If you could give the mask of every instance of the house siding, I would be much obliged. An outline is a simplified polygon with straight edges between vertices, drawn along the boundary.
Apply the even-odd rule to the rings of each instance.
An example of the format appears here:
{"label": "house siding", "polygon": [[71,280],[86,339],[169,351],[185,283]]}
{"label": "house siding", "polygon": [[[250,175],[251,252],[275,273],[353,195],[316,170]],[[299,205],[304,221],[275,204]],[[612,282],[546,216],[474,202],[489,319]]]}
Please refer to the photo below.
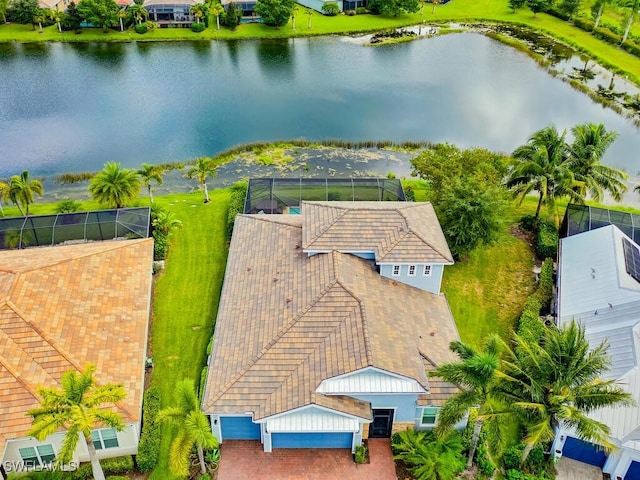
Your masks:
{"label": "house siding", "polygon": [[416,263],[416,276],[408,276],[409,265],[400,265],[400,275],[393,276],[393,264],[380,264],[380,275],[395,281],[401,282],[419,289],[431,292],[436,294],[440,293],[442,277],[444,269],[444,265],[440,264],[431,264],[431,275],[425,277],[423,274],[425,264]]}
{"label": "house siding", "polygon": [[350,395],[351,397],[370,402],[372,409],[395,409],[393,423],[410,422],[412,425],[415,421],[417,394],[406,394],[368,395],[364,395]]}

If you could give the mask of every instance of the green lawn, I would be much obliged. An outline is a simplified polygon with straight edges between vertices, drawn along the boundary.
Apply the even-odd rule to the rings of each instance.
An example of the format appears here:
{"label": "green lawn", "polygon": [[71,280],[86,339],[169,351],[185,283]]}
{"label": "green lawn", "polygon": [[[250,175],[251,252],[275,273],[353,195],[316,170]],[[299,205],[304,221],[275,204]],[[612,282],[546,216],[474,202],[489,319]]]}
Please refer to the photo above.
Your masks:
{"label": "green lawn", "polygon": [[215,28],[215,21],[211,22],[211,27],[198,35],[187,29],[156,29],[144,35],[139,35],[132,31],[103,33],[101,29],[85,29],[78,35],[72,32],[58,33],[55,25],[47,27],[43,34],[25,25],[0,25],[0,42],[21,41],[27,42],[48,41],[130,41],[220,39],[266,38],[354,33],[378,30],[427,22],[470,22],[481,21],[514,23],[543,31],[584,51],[601,63],[625,75],[640,84],[640,59],[612,45],[606,44],[589,34],[557,18],[544,14],[533,15],[527,8],[514,13],[508,8],[506,0],[454,0],[446,5],[438,7],[433,15],[428,4],[423,14],[409,14],[396,17],[367,15],[325,17],[317,12],[312,12],[311,19],[312,28],[308,28],[308,17],[305,13],[307,9],[300,7],[297,16],[295,31],[290,23],[279,30],[262,24],[243,24],[234,31],[223,28],[218,32]]}

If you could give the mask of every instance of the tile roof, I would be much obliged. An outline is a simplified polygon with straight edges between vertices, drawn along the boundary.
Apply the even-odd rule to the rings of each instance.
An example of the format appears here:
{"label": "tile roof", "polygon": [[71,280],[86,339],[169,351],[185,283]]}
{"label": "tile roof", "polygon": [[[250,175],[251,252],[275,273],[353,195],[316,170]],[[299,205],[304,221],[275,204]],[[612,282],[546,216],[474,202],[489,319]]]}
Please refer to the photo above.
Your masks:
{"label": "tile roof", "polygon": [[[417,406],[442,406],[448,398],[460,391],[456,385],[445,381],[438,377],[430,377],[429,380],[430,390],[430,394],[422,394],[418,396]],[[437,365],[428,358],[423,356],[424,367],[427,372],[430,372],[436,369]]]}
{"label": "tile roof", "polygon": [[420,202],[303,202],[302,207],[304,215],[303,248],[308,251],[374,251],[376,260],[380,263],[397,263],[421,261],[431,263],[453,263],[453,259],[431,203]]}
{"label": "tile roof", "polygon": [[0,455],[7,440],[22,437],[31,426],[31,420],[25,413],[39,404],[37,390],[39,386],[58,387],[62,373],[69,370],[82,370],[88,361],[97,366],[95,377],[98,383],[122,383],[129,395],[117,406],[126,422],[138,421],[141,407],[148,324],[151,296],[151,271],[153,252],[153,239],[111,241],[0,252],[0,405]]}
{"label": "tile roof", "polygon": [[415,379],[427,389],[428,383],[420,352],[427,352],[436,363],[453,359],[447,345],[459,337],[445,298],[380,276],[370,262],[351,255],[334,252],[309,256],[302,249],[303,215],[242,215],[237,217],[229,255],[214,337],[211,365],[203,401],[203,410],[208,413],[241,413],[252,411],[256,420],[314,403],[339,411],[369,419],[368,405],[347,397],[325,396],[314,392],[322,380],[372,366]]}

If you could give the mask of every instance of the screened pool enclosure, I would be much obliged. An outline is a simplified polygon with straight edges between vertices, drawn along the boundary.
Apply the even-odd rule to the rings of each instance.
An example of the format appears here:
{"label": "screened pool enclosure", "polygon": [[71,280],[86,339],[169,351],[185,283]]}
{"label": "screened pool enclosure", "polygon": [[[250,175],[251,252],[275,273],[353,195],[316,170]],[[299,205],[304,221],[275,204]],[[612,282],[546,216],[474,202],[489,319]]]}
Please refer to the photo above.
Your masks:
{"label": "screened pool enclosure", "polygon": [[560,230],[560,235],[562,238],[613,224],[636,242],[640,244],[640,215],[594,207],[584,205],[570,204],[567,208]]}
{"label": "screened pool enclosure", "polygon": [[245,202],[244,213],[266,213],[270,214],[293,213],[300,213],[300,206],[302,200],[313,201],[405,201],[405,196],[400,179],[356,178],[301,178],[297,179],[289,178],[263,178],[249,180],[248,190]]}
{"label": "screened pool enclosure", "polygon": [[139,208],[131,208],[35,216],[4,218],[0,219],[0,249],[11,249],[41,246],[52,246],[67,243],[108,240],[120,238],[145,238],[149,236],[150,218],[150,210],[147,206]]}

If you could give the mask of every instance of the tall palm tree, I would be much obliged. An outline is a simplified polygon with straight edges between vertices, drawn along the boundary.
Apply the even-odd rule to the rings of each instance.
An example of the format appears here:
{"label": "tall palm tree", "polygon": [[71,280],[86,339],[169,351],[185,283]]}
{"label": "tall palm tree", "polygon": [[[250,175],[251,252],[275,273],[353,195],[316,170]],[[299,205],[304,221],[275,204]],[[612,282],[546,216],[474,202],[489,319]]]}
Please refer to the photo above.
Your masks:
{"label": "tall palm tree", "polygon": [[34,195],[43,195],[43,186],[40,180],[31,180],[30,177],[29,171],[25,170],[20,175],[16,175],[11,177],[7,194],[8,198],[16,205],[17,205],[22,215],[29,216],[29,205],[34,202]]}
{"label": "tall palm tree", "polygon": [[196,18],[196,22],[200,24],[200,20],[204,17],[205,13],[205,6],[202,4],[195,4],[190,8],[189,12]]}
{"label": "tall palm tree", "polygon": [[89,363],[83,372],[70,371],[63,373],[61,380],[62,389],[54,388],[38,388],[38,394],[42,399],[39,407],[28,411],[28,415],[33,416],[33,424],[27,435],[42,441],[63,427],[66,431],[61,450],[56,459],[57,464],[70,463],[81,435],[83,436],[87,446],[95,480],[106,480],[100,464],[92,439],[91,432],[96,426],[104,425],[121,431],[124,427],[120,415],[102,404],[115,404],[127,396],[122,384],[108,384],[97,386],[93,377],[96,367]]}
{"label": "tall palm tree", "polygon": [[215,177],[216,172],[216,168],[212,159],[208,157],[202,157],[197,159],[196,163],[187,171],[186,177],[190,179],[196,178],[200,187],[203,187],[205,199],[204,203],[209,203],[210,201],[207,184],[206,183],[208,176]]}
{"label": "tall palm tree", "polygon": [[475,424],[467,461],[467,469],[471,468],[477,447],[484,418],[484,411],[499,364],[499,360],[501,341],[497,335],[492,335],[486,341],[482,351],[478,351],[470,345],[458,341],[450,343],[450,349],[459,357],[460,361],[441,364],[436,370],[430,372],[430,376],[435,376],[458,386],[460,391],[449,398],[441,408],[437,420],[436,435],[440,437],[451,429],[464,418],[470,408],[479,407],[478,415]]}
{"label": "tall palm tree", "polygon": [[49,19],[57,24],[58,29],[59,33],[62,33],[61,20],[61,12],[56,9],[52,9],[48,11],[48,15]]}
{"label": "tall palm tree", "polygon": [[607,190],[615,201],[620,201],[627,187],[624,181],[628,179],[628,175],[624,172],[613,167],[601,164],[600,162],[606,151],[619,135],[615,132],[606,130],[603,124],[583,123],[572,128],[574,140],[570,148],[570,158],[569,167],[572,171],[576,180],[582,183],[585,189],[593,199],[599,202],[603,200],[603,191]]}
{"label": "tall palm tree", "polygon": [[535,191],[539,193],[539,199],[535,215],[538,219],[542,204],[546,204],[554,208],[557,223],[559,223],[559,212],[556,206],[556,200],[567,196],[577,203],[583,203],[582,198],[575,189],[578,185],[569,166],[569,150],[565,140],[566,132],[559,134],[554,126],[548,126],[534,133],[525,145],[519,147],[512,153],[515,163],[508,175],[506,186],[512,190],[515,197],[522,201],[530,192]]}
{"label": "tall palm tree", "polygon": [[159,185],[163,184],[163,179],[164,169],[156,165],[151,165],[146,163],[142,163],[142,168],[137,171],[138,175],[140,175],[142,182],[147,188],[151,204],[154,202],[151,184],[152,181],[154,181]]}
{"label": "tall palm tree", "polygon": [[137,24],[141,24],[143,20],[147,18],[149,15],[148,11],[140,4],[136,3],[132,3],[127,9],[131,14],[135,20]]}
{"label": "tall palm tree", "polygon": [[139,195],[141,187],[141,182],[136,170],[130,169],[122,169],[120,163],[112,162],[107,162],[103,170],[93,177],[89,186],[89,190],[94,200],[114,208],[123,208],[126,204],[134,199]]}
{"label": "tall palm tree", "polygon": [[599,378],[610,366],[610,358],[607,354],[608,346],[605,340],[592,351],[586,338],[584,328],[573,322],[563,327],[551,327],[545,330],[543,338],[538,342],[515,335],[513,348],[506,348],[506,357],[502,361],[492,393],[506,405],[508,414],[513,415],[523,423],[526,429],[524,440],[526,446],[522,458],[523,463],[535,445],[546,445],[553,440],[558,427],[563,424],[574,428],[579,438],[602,445],[608,450],[614,447],[609,438],[609,427],[587,415],[600,408],[633,405],[631,396],[615,384],[615,380],[604,381]]}
{"label": "tall palm tree", "polygon": [[307,9],[305,12],[305,13],[308,17],[308,29],[311,29],[312,27],[312,20],[313,12],[311,9]]}
{"label": "tall palm tree", "polygon": [[626,24],[622,39],[620,45],[624,44],[628,38],[630,31],[632,25],[634,21],[637,10],[638,11],[640,0],[634,0],[631,4],[631,8],[627,18]]}
{"label": "tall palm tree", "polygon": [[216,22],[217,30],[220,30],[220,15],[225,12],[224,11],[224,7],[218,2],[214,3],[212,3],[211,8],[211,10],[212,14],[216,16]]}
{"label": "tall palm tree", "polygon": [[169,458],[171,471],[178,476],[188,476],[190,454],[195,443],[202,474],[206,474],[206,466],[204,460],[204,448],[215,448],[219,445],[216,437],[212,434],[210,425],[207,418],[200,409],[198,400],[192,379],[185,379],[177,383],[175,393],[176,406],[163,409],[158,414],[158,421],[171,423],[179,429],[174,437],[170,449]]}
{"label": "tall palm tree", "polygon": [[3,203],[7,205],[10,199],[9,194],[9,184],[5,182],[1,181],[0,182],[0,212],[4,217]]}

